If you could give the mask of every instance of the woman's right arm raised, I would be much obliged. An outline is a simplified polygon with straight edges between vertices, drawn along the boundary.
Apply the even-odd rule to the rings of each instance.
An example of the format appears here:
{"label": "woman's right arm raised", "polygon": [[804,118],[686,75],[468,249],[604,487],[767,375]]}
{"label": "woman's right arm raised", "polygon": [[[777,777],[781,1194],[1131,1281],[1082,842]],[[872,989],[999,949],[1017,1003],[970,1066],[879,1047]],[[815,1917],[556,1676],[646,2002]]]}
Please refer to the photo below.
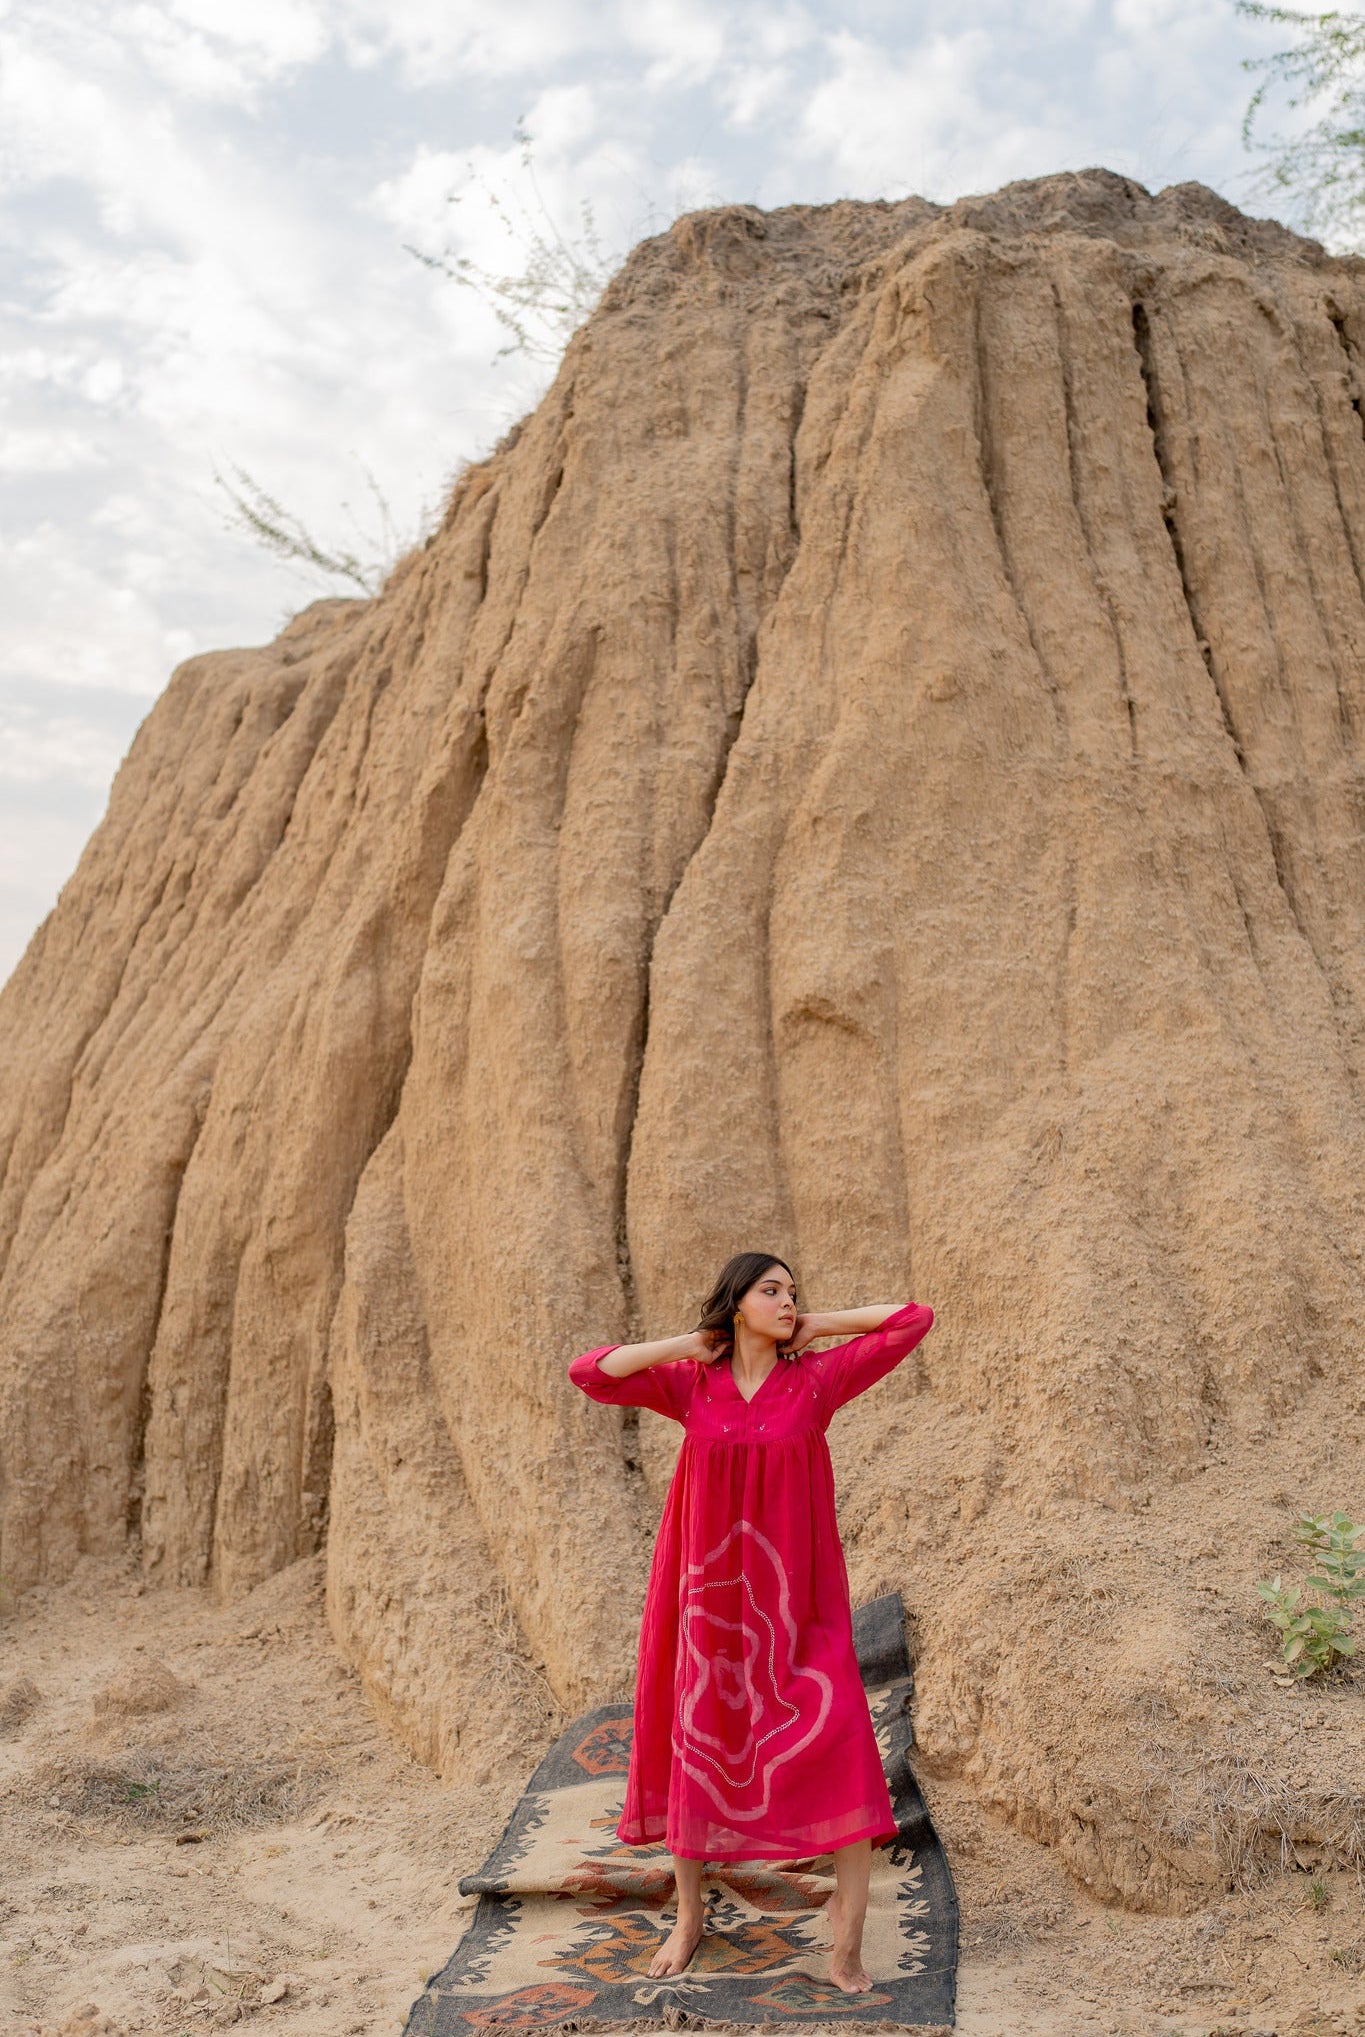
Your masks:
{"label": "woman's right arm raised", "polygon": [[692,1332],[682,1336],[625,1346],[600,1347],[576,1357],[569,1369],[570,1380],[592,1399],[609,1404],[646,1407],[678,1421],[685,1421],[696,1374],[688,1360],[709,1364],[718,1355],[706,1333]]}
{"label": "woman's right arm raised", "polygon": [[718,1356],[708,1332],[694,1331],[676,1337],[616,1347],[599,1360],[601,1370],[613,1377],[624,1378],[659,1364],[689,1360],[710,1363]]}

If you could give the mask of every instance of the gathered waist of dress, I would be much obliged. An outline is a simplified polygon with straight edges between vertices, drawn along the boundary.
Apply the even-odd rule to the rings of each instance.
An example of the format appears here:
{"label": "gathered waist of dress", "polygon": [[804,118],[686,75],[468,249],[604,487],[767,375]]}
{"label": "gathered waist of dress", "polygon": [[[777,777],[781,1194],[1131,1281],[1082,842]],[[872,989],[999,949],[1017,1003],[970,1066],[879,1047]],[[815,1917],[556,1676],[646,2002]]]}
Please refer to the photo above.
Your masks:
{"label": "gathered waist of dress", "polygon": [[817,1446],[825,1442],[824,1431],[813,1425],[791,1428],[736,1422],[732,1429],[705,1424],[684,1428],[684,1443],[695,1448],[747,1449],[756,1446],[772,1447],[801,1445],[806,1447]]}

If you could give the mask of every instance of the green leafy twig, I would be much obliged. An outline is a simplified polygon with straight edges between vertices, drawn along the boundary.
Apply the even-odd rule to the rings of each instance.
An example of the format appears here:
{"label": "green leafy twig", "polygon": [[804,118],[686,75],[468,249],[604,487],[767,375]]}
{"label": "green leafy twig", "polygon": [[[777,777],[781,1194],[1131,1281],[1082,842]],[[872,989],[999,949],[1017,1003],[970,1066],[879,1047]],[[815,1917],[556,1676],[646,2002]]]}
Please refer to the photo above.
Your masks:
{"label": "green leafy twig", "polygon": [[[1307,14],[1260,0],[1236,0],[1236,11],[1242,18],[1292,29],[1297,39],[1288,47],[1259,58],[1243,59],[1243,69],[1264,74],[1247,106],[1242,125],[1242,143],[1267,159],[1257,186],[1263,195],[1287,200],[1307,228],[1358,238],[1365,218],[1365,14],[1338,10]],[[1259,139],[1256,130],[1273,88],[1285,88],[1287,109],[1293,114],[1319,105],[1320,115],[1302,134]]]}
{"label": "green leafy twig", "polygon": [[1355,1549],[1356,1539],[1362,1531],[1339,1509],[1329,1516],[1298,1515],[1294,1530],[1295,1538],[1316,1556],[1319,1574],[1311,1575],[1306,1581],[1308,1585],[1322,1592],[1343,1609],[1352,1601],[1365,1595],[1365,1552]]}

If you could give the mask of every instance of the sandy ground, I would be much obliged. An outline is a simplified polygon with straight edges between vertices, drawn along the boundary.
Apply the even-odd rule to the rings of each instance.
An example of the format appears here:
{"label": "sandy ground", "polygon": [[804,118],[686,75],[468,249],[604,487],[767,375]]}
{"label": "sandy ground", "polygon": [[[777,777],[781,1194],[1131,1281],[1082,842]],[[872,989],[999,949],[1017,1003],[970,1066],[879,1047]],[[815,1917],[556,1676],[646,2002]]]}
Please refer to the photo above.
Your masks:
{"label": "sandy ground", "polygon": [[[322,1613],[320,1563],[308,1561],[228,1609],[195,1591],[144,1592],[133,1571],[87,1562],[64,1588],[31,1594],[0,1614],[0,2030],[4,2037],[186,2037],[240,2020],[295,2037],[396,2036],[425,1975],[445,1962],[472,1906],[454,1891],[458,1875],[479,1861],[515,1802],[524,1776],[510,1769],[462,1791],[443,1784],[394,1746],[331,1646]],[[1060,2037],[1060,2033],[1365,2032],[1365,1894],[1354,1875],[1287,1872],[1186,1919],[1108,1912],[1077,1891],[1049,1852],[984,1816],[965,1786],[936,1783],[927,1790],[954,1866],[964,1913],[959,2025],[964,2037]]]}

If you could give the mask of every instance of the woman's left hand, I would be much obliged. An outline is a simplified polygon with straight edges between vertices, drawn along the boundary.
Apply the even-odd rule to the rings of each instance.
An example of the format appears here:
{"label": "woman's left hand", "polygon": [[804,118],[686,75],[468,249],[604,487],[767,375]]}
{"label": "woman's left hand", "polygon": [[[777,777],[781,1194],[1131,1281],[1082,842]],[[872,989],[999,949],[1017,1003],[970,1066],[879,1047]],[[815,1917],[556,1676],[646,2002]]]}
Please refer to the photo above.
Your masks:
{"label": "woman's left hand", "polygon": [[797,1355],[822,1334],[817,1316],[812,1313],[802,1313],[797,1315],[795,1327],[791,1337],[782,1348],[793,1355]]}

